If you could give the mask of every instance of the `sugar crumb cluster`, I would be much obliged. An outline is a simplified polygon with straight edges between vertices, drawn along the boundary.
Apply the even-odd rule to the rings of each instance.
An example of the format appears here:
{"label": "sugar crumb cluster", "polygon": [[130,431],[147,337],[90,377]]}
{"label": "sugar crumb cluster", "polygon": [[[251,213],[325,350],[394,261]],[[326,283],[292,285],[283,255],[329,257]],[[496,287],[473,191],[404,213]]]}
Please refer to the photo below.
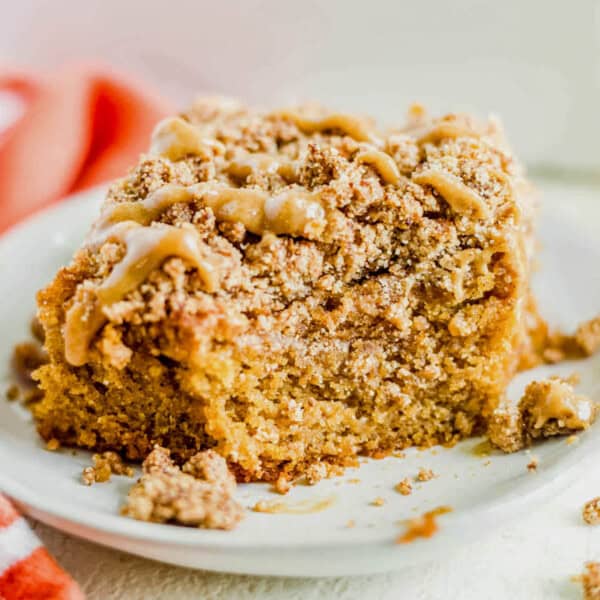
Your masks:
{"label": "sugar crumb cluster", "polygon": [[180,469],[173,461],[168,450],[156,445],[142,464],[143,475],[130,489],[121,514],[140,520],[161,523],[174,523],[189,526],[216,529],[233,529],[243,517],[244,510],[233,497],[236,487],[235,478],[229,470],[223,457],[210,449],[193,455]]}

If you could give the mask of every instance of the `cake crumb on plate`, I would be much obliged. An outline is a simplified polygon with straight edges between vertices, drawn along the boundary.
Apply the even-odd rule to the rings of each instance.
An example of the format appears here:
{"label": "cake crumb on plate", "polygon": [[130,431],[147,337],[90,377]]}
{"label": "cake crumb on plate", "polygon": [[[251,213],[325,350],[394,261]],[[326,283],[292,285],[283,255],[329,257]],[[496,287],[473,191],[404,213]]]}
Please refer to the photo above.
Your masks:
{"label": "cake crumb on plate", "polygon": [[586,502],[582,510],[582,516],[584,521],[588,524],[592,525],[596,525],[600,524],[600,496]]}
{"label": "cake crumb on plate", "polygon": [[424,468],[420,468],[420,469],[416,477],[417,482],[418,481],[423,482],[429,481],[435,477],[435,473],[430,469]]}
{"label": "cake crumb on plate", "polygon": [[412,486],[411,482],[409,478],[405,478],[395,485],[395,490],[402,495],[410,495],[412,492]]}
{"label": "cake crumb on plate", "polygon": [[17,400],[20,394],[20,390],[19,387],[15,384],[11,384],[7,389],[6,392],[6,396],[7,400],[12,401]]}
{"label": "cake crumb on plate", "polygon": [[580,575],[573,578],[573,580],[582,584],[583,590],[583,596],[584,600],[600,600],[600,563],[591,561],[585,564],[585,571]]}
{"label": "cake crumb on plate", "polygon": [[53,452],[54,451],[58,450],[60,447],[60,442],[59,440],[55,438],[51,438],[46,444],[46,450]]}
{"label": "cake crumb on plate", "polygon": [[539,461],[537,457],[532,457],[530,461],[527,465],[527,470],[530,472],[536,472],[539,464]]}
{"label": "cake crumb on plate", "polygon": [[590,356],[600,349],[600,314],[594,318],[581,324],[577,329],[574,337],[577,344],[581,349],[585,355]]}
{"label": "cake crumb on plate", "polygon": [[233,499],[236,483],[223,458],[215,452],[209,450],[195,454],[181,469],[171,460],[169,451],[156,445],[142,465],[143,475],[130,489],[126,502],[121,511],[122,514],[139,520],[161,523],[169,523],[215,529],[233,529],[243,517],[243,508]]}
{"label": "cake crumb on plate", "polygon": [[[82,479],[84,484],[89,486],[97,482],[106,482],[110,480],[112,474],[130,477],[134,477],[134,471],[132,467],[125,465],[120,455],[112,451],[106,451],[102,453],[93,455],[93,466],[85,467],[82,472]],[[48,441],[47,450],[55,450],[59,447],[60,441],[55,439]],[[52,447],[50,447],[52,441]]]}
{"label": "cake crumb on plate", "polygon": [[574,386],[576,381],[576,377],[564,378],[554,376],[547,379],[531,382],[526,388],[521,398],[516,403],[507,398],[500,402],[492,414],[488,426],[488,433],[491,443],[506,452],[515,452],[531,444],[533,440],[568,434],[586,429],[594,422],[597,412],[597,407],[588,396],[575,393]]}

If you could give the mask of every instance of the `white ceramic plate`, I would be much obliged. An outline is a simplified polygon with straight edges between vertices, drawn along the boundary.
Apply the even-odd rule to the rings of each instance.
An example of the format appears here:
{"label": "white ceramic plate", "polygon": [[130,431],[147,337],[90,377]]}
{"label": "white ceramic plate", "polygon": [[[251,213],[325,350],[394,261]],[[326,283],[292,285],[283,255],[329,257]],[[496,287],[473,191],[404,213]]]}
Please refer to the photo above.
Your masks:
{"label": "white ceramic plate", "polygon": [[[333,499],[331,507],[321,512],[305,514],[262,514],[249,511],[241,526],[233,532],[209,531],[139,522],[119,516],[118,511],[132,480],[115,476],[110,482],[87,487],[79,481],[82,468],[90,464],[90,453],[67,450],[47,452],[37,437],[28,413],[17,404],[0,401],[0,489],[14,498],[29,515],[72,534],[150,558],[185,566],[240,573],[318,576],[382,572],[451,552],[455,545],[485,534],[488,529],[531,509],[584,469],[583,461],[600,453],[599,423],[581,437],[578,444],[567,445],[563,439],[537,445],[530,454],[476,456],[472,450],[481,440],[468,440],[451,449],[437,448],[425,451],[407,451],[407,457],[365,461],[359,469],[349,469],[343,477],[321,482],[313,487],[297,486],[285,499],[269,491],[268,485],[240,485],[238,499],[248,507],[260,499],[277,499],[290,505],[303,500]],[[2,389],[9,385],[9,356],[14,343],[27,337],[28,322],[34,311],[34,293],[69,259],[95,213],[103,192],[95,189],[36,216],[0,239],[0,279],[2,283],[0,367]],[[596,189],[549,187],[546,191],[546,213],[542,221],[542,269],[534,282],[543,311],[555,323],[569,328],[600,311],[600,211],[584,213],[583,220],[574,207],[587,205],[596,207]],[[581,388],[600,401],[600,356],[593,359],[523,374],[515,380],[510,393],[517,394],[530,378],[552,371],[567,374],[576,369],[582,376]],[[452,506],[453,511],[438,518],[440,531],[432,537],[401,546],[393,542],[403,530],[402,521],[442,505]],[[431,481],[414,485],[413,494],[405,497],[394,491],[393,486],[404,477],[413,477],[421,466],[433,469],[438,476]],[[533,453],[540,461],[535,474],[525,468]],[[384,498],[384,506],[371,505],[376,497]]]}

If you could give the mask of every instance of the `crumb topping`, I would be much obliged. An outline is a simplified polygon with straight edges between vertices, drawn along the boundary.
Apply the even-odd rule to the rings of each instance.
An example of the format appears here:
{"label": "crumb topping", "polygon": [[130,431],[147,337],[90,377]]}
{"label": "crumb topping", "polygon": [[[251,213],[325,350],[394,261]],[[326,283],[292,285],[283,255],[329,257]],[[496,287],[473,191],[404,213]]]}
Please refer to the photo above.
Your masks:
{"label": "crumb topping", "polygon": [[48,362],[48,355],[38,341],[34,340],[33,341],[23,342],[16,345],[13,351],[13,368],[15,372],[24,384],[30,384],[34,382],[32,375],[38,368]]}
{"label": "crumb topping", "polygon": [[233,529],[243,517],[243,508],[232,498],[236,487],[235,480],[227,468],[225,460],[218,454],[209,450],[195,454],[180,470],[171,459],[167,450],[156,445],[142,465],[143,475],[130,490],[125,504],[122,509],[122,514],[139,520],[163,523],[170,523],[214,529]]}
{"label": "crumb topping", "polygon": [[395,490],[404,496],[412,494],[412,484],[410,478],[405,478],[395,485]]}
{"label": "crumb topping", "polygon": [[55,438],[51,438],[46,444],[46,449],[51,452],[55,451],[59,449],[61,445],[59,440]]}
{"label": "crumb topping", "polygon": [[585,566],[585,571],[579,578],[582,584],[584,600],[600,600],[600,563],[596,562],[588,562]]}
{"label": "crumb topping", "polygon": [[600,524],[600,497],[596,497],[585,504],[582,511],[582,517],[584,521],[588,524],[592,525],[596,525]]}
{"label": "crumb topping", "polygon": [[430,469],[425,468],[421,468],[418,473],[415,479],[420,482],[424,482],[429,481],[435,477],[435,476],[434,472]]}
{"label": "crumb topping", "polygon": [[570,378],[551,377],[545,380],[532,382],[527,386],[521,399],[516,403],[507,399],[500,403],[491,416],[488,428],[490,442],[506,452],[514,452],[528,445],[534,440],[559,435],[568,435],[574,432],[587,429],[596,418],[597,406],[588,397],[575,393],[574,386],[575,380]]}
{"label": "crumb topping", "polygon": [[7,400],[12,401],[18,399],[20,395],[20,390],[17,384],[10,384],[6,391],[6,396]]}
{"label": "crumb topping", "polygon": [[[89,486],[95,483],[110,481],[111,475],[123,475],[129,477],[134,477],[134,471],[132,467],[125,465],[120,455],[112,451],[106,451],[102,453],[93,455],[93,466],[85,467],[82,472],[82,479],[84,484]],[[53,448],[47,446],[49,450],[58,449],[58,444]],[[53,447],[59,440],[54,440]],[[53,440],[49,440],[49,445]]]}
{"label": "crumb topping", "polygon": [[576,343],[586,356],[590,356],[600,349],[600,314],[598,316],[579,325],[576,331],[574,338]]}

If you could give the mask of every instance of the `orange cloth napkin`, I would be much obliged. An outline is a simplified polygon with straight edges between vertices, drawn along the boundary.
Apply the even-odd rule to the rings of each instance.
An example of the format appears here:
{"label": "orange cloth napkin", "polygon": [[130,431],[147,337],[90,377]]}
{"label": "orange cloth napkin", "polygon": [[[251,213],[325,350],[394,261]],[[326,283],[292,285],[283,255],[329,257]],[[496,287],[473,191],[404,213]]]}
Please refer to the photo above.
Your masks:
{"label": "orange cloth napkin", "polygon": [[15,94],[24,104],[23,114],[0,135],[0,232],[35,211],[49,205],[68,194],[124,174],[141,152],[148,148],[149,137],[155,123],[171,111],[168,104],[135,84],[109,70],[93,66],[69,68],[50,75],[17,72],[0,72],[0,94]]}
{"label": "orange cloth napkin", "polygon": [[84,600],[84,595],[72,578],[60,568],[10,502],[0,495],[0,600]]}

